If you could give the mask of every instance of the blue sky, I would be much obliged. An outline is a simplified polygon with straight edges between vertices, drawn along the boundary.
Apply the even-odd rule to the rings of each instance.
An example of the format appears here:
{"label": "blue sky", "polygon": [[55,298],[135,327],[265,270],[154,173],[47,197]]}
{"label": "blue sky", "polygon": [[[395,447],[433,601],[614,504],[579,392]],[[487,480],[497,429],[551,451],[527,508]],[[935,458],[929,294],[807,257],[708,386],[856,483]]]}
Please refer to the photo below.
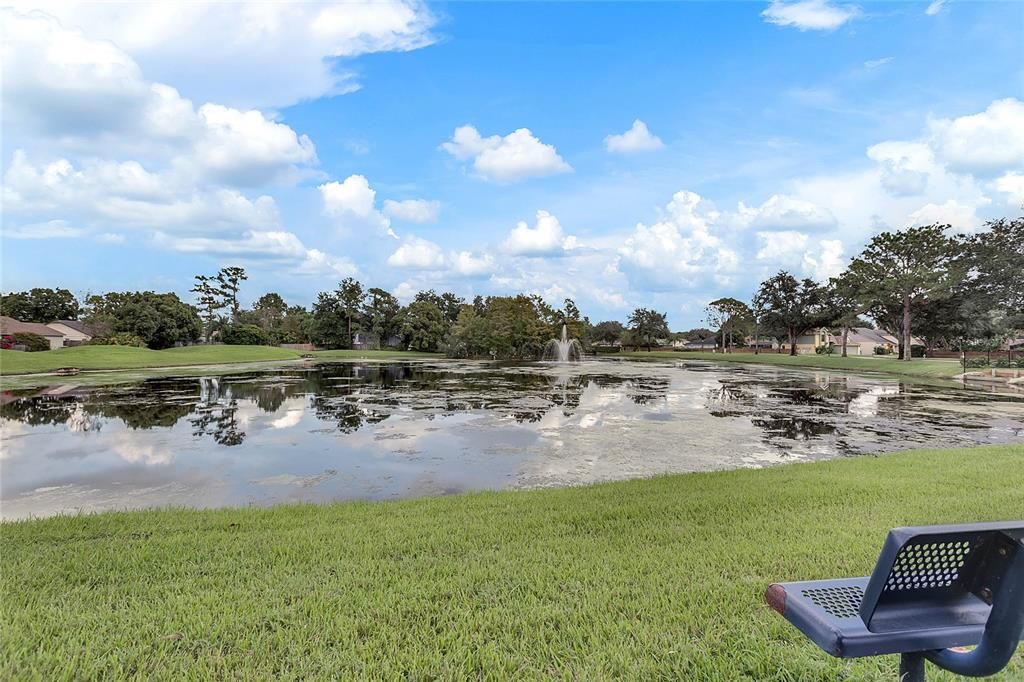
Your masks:
{"label": "blue sky", "polygon": [[373,3],[191,5],[175,12],[162,5],[51,3],[36,8],[19,2],[4,11],[2,289],[60,285],[80,293],[120,289],[174,290],[186,298],[193,274],[236,263],[250,271],[245,300],[272,290],[301,305],[348,274],[407,298],[419,288],[449,289],[465,296],[530,291],[557,302],[570,295],[592,319],[624,319],[634,306],[656,306],[680,329],[698,325],[705,302],[726,294],[747,298],[760,280],[780,268],[821,279],[836,273],[873,233],[938,220],[970,233],[992,216],[1019,215],[1024,199],[1024,4],[973,2],[844,3],[831,1],[686,3],[415,3],[385,0]]}

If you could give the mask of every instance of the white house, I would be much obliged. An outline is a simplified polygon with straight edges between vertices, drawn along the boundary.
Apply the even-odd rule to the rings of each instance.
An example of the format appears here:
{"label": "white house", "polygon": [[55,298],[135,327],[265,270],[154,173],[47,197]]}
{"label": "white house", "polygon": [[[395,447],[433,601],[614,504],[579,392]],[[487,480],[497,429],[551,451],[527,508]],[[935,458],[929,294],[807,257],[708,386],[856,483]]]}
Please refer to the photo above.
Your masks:
{"label": "white house", "polygon": [[82,322],[75,320],[56,320],[47,324],[46,326],[60,333],[64,337],[65,341],[64,345],[78,345],[89,342],[95,335],[93,330]]}

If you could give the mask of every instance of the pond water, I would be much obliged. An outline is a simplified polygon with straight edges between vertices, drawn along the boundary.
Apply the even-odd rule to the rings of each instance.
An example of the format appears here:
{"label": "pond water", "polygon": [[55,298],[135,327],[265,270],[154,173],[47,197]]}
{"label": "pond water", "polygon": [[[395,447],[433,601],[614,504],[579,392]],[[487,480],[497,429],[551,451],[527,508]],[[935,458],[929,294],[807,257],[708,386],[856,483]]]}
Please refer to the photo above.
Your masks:
{"label": "pond water", "polygon": [[1024,441],[1024,399],[976,390],[811,370],[685,362],[591,361],[573,365],[436,362],[307,364],[214,377],[174,377],[101,388],[69,385],[4,393],[0,416],[0,516],[7,519],[63,513],[173,505],[201,507],[437,495],[469,490],[578,484],[662,473],[758,466],[906,448]]}

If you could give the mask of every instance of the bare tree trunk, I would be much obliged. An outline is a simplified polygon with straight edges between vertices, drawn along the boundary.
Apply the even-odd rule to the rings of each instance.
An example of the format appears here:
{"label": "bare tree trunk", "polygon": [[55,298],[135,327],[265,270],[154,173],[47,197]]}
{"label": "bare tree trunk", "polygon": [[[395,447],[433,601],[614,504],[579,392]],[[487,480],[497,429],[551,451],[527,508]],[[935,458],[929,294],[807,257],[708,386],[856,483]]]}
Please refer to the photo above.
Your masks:
{"label": "bare tree trunk", "polygon": [[844,325],[842,329],[842,351],[841,356],[845,358],[847,355],[848,338],[849,326]]}
{"label": "bare tree trunk", "polygon": [[755,349],[754,351],[755,355],[759,355],[759,322],[755,322],[755,330],[754,341]]}
{"label": "bare tree trunk", "polygon": [[903,360],[910,361],[912,356],[911,351],[911,303],[909,293],[905,293],[903,303],[902,332],[903,330]]}
{"label": "bare tree trunk", "polygon": [[726,332],[725,325],[723,325],[722,328],[722,334],[723,354],[727,353],[727,349]]}
{"label": "bare tree trunk", "polygon": [[789,354],[791,356],[797,356],[796,343],[796,337],[794,332],[791,327],[788,332],[789,336],[790,349]]}

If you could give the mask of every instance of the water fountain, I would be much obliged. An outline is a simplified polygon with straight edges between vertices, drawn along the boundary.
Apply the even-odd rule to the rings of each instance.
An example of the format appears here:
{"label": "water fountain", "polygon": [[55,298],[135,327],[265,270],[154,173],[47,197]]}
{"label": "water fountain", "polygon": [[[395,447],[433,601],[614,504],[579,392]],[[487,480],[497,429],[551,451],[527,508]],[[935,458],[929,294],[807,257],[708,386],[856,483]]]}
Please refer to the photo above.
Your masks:
{"label": "water fountain", "polygon": [[579,341],[575,339],[568,339],[567,326],[562,324],[561,339],[551,339],[546,346],[542,359],[545,361],[564,363],[573,362],[579,362],[582,358],[582,347]]}

